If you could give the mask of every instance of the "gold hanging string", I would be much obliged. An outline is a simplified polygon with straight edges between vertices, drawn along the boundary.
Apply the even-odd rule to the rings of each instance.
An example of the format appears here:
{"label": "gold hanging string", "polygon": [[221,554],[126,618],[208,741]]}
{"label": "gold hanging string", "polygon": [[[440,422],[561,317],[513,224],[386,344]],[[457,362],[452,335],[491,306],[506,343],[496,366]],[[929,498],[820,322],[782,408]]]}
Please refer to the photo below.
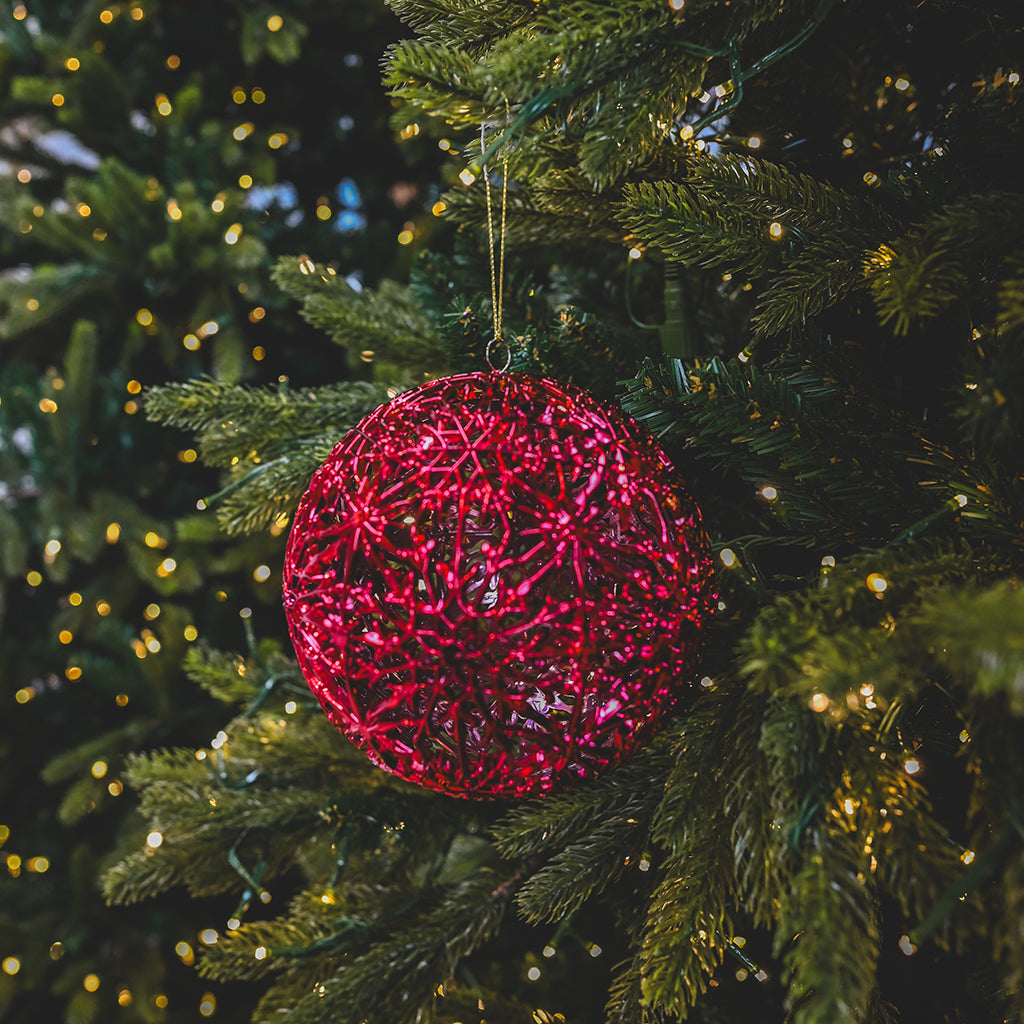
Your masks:
{"label": "gold hanging string", "polygon": [[[486,162],[482,166],[486,200],[494,336],[488,344],[486,354],[488,362],[493,369],[498,369],[490,362],[494,347],[499,344],[504,345],[506,352],[506,359],[502,371],[506,370],[511,360],[511,349],[502,337],[503,301],[507,200],[507,157],[502,162],[502,184],[500,221],[497,265],[495,254],[495,239],[490,181]],[[481,126],[481,153],[486,155],[486,125]]]}

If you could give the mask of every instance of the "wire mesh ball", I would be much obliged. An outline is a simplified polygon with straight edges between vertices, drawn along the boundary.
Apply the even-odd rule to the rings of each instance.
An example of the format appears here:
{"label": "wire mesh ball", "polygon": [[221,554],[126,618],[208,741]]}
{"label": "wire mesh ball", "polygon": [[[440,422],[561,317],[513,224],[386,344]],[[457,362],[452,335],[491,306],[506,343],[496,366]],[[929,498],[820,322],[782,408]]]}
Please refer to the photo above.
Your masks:
{"label": "wire mesh ball", "polygon": [[520,374],[482,373],[436,379],[401,395],[369,415],[339,443],[315,475],[297,510],[286,552],[283,593],[290,632],[303,673],[329,718],[380,767],[430,789],[461,796],[524,796],[570,785],[598,774],[642,746],[690,680],[713,599],[710,550],[697,510],[656,441],[635,422],[574,386]]}

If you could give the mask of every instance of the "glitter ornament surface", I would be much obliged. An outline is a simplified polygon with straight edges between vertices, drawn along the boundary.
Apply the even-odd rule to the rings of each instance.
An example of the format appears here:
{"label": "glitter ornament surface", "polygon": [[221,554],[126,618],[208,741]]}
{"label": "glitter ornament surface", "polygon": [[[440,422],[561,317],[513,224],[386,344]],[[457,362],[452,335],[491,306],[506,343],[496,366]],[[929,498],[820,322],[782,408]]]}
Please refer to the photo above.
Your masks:
{"label": "glitter ornament surface", "polygon": [[713,599],[710,550],[698,512],[654,439],[620,412],[569,385],[518,374],[463,374],[426,383],[374,411],[340,442],[314,476],[295,516],[286,554],[283,595],[290,632],[303,673],[331,721],[384,769],[428,788],[462,796],[522,796],[570,786],[617,763],[650,738],[663,714],[689,685]]}

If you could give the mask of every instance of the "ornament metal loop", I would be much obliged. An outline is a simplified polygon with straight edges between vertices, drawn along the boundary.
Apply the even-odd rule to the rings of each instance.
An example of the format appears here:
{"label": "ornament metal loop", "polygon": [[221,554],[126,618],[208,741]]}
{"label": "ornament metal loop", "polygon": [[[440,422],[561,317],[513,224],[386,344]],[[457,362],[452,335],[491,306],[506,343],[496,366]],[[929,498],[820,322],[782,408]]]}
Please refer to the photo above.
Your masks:
{"label": "ornament metal loop", "polygon": [[[503,373],[507,371],[511,363],[511,349],[507,342],[498,337],[494,337],[488,343],[485,352],[485,356],[490,367],[494,372]],[[493,358],[496,346],[503,346],[505,351],[505,356],[504,363],[500,367],[496,366]]]}

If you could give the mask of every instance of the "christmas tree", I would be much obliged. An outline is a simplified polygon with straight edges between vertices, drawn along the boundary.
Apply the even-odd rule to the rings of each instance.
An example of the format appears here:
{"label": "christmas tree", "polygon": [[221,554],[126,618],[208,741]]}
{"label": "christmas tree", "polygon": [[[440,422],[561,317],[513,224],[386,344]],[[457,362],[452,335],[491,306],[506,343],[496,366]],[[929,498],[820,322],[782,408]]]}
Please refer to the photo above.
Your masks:
{"label": "christmas tree", "polygon": [[374,766],[326,720],[294,660],[282,620],[242,652],[195,647],[190,674],[231,706],[218,737],[135,756],[128,769],[150,831],[104,878],[109,899],[125,904],[181,887],[194,898],[232,893],[238,906],[198,959],[202,977],[258,987],[257,1022],[566,1021],[1003,1021],[1024,1015],[1021,636],[1020,340],[1024,326],[1021,61],[1024,20],[1018,3],[638,0],[630,3],[392,0],[416,37],[388,50],[385,73],[401,135],[431,138],[449,155],[449,190],[430,211],[452,227],[425,243],[407,278],[360,291],[345,280],[329,247],[281,259],[275,279],[305,319],[374,370],[372,379],[278,389],[196,380],[148,391],[150,418],[195,432],[202,459],[224,469],[224,498],[209,510],[229,535],[256,534],[292,511],[330,449],[377,404],[430,377],[487,370],[497,330],[513,370],[572,382],[621,407],[658,437],[702,511],[717,567],[704,595],[715,607],[695,672],[673,681],[679,699],[643,750],[576,786],[528,799],[466,799],[412,785]]}
{"label": "christmas tree", "polygon": [[[142,390],[150,384],[205,376],[222,383],[315,379],[337,365],[334,347],[285,312],[287,300],[269,281],[273,257],[298,247],[330,245],[344,275],[374,284],[386,270],[399,274],[407,250],[397,243],[417,189],[414,150],[396,145],[376,67],[377,54],[402,27],[381,5],[283,3],[274,12],[242,4],[206,11],[142,1],[128,4],[14,3],[0,12],[0,344],[0,650],[4,671],[0,836],[5,870],[0,885],[0,1017],[6,1021],[191,1020],[215,1006],[210,987],[187,966],[213,910],[165,897],[127,913],[105,907],[96,878],[110,862],[115,837],[146,835],[122,775],[126,754],[217,730],[223,713],[218,701],[200,699],[180,667],[188,649],[203,639],[237,643],[248,625],[276,622],[277,594],[270,577],[285,541],[281,524],[232,542],[196,510],[196,500],[219,489],[215,471],[201,469],[195,449],[142,416]],[[247,1019],[247,995],[221,1006],[220,1018]],[[319,34],[346,40],[339,54],[308,45]]]}

